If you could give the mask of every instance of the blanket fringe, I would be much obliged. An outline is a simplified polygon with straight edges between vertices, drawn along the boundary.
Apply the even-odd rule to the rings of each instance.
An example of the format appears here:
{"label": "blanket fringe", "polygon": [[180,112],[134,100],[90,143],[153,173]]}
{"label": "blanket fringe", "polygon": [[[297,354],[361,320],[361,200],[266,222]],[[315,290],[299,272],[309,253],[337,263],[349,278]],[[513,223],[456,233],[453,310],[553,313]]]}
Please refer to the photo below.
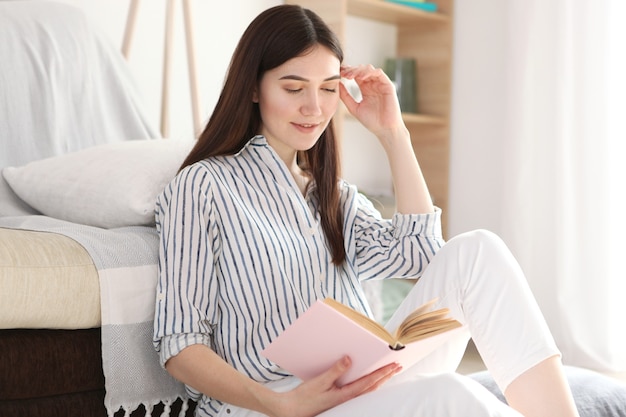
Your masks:
{"label": "blanket fringe", "polygon": [[189,408],[189,400],[183,400],[180,413],[179,412],[179,417],[185,417],[186,413]]}
{"label": "blanket fringe", "polygon": [[[108,417],[129,417],[133,411],[137,410],[137,409],[142,406],[146,409],[145,417],[151,417],[156,404],[148,404],[140,403],[142,404],[126,405],[120,406],[119,410],[107,410]],[[189,398],[180,398],[180,397],[174,400],[162,400],[158,402],[163,404],[163,410],[159,417],[176,417],[172,415],[172,406],[175,401],[182,401],[180,410],[177,417],[185,417],[190,407]],[[123,415],[118,414],[123,411]]]}
{"label": "blanket fringe", "polygon": [[161,417],[170,417],[171,407],[172,406],[168,403],[166,403],[164,407],[163,414],[162,412]]}

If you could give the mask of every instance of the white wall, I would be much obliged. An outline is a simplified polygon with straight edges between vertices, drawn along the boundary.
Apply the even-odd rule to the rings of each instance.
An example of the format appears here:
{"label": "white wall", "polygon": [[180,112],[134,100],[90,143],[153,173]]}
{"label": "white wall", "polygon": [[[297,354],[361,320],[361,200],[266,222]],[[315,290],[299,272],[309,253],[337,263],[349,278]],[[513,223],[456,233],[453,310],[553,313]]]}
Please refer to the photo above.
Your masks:
{"label": "white wall", "polygon": [[456,1],[454,21],[455,27],[453,61],[451,158],[449,220],[449,237],[476,228],[486,228],[498,233],[500,223],[499,202],[497,198],[502,186],[499,181],[501,174],[500,161],[494,156],[503,154],[498,150],[503,146],[502,136],[504,117],[503,91],[506,85],[505,72],[506,16],[506,3],[499,0],[475,0],[471,1]]}

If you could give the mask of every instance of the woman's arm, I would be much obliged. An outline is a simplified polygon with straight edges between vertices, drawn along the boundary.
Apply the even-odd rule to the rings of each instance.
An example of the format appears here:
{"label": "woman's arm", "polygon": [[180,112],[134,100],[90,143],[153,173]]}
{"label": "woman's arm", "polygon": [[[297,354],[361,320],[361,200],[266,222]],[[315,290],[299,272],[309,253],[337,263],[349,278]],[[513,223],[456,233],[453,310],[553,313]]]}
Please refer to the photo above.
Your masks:
{"label": "woman's arm", "polygon": [[247,377],[233,368],[208,347],[199,344],[189,346],[167,361],[166,368],[173,377],[211,397],[236,406],[257,411],[272,417],[307,417],[314,416],[345,401],[376,389],[402,369],[396,364],[390,364],[352,383],[340,387],[336,385],[337,379],[346,372],[350,365],[349,357],[344,358],[323,374],[302,384],[290,391],[283,393],[277,393]]}
{"label": "woman's arm", "polygon": [[396,198],[397,212],[404,214],[411,214],[432,213],[434,209],[427,186],[412,147],[410,135],[402,119],[400,108],[394,86],[383,71],[369,65],[354,67],[343,66],[341,72],[342,77],[355,80],[361,91],[363,99],[358,103],[352,98],[343,84],[340,85],[340,97],[350,112],[369,130],[377,136],[387,155],[391,170]]}

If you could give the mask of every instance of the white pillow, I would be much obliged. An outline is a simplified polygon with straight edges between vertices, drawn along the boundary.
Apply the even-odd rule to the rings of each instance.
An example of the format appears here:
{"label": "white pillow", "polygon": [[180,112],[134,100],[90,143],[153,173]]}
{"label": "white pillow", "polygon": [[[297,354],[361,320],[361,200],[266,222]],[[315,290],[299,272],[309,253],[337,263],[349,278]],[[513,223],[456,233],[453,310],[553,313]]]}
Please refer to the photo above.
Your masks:
{"label": "white pillow", "polygon": [[2,172],[6,180],[19,197],[44,215],[72,222],[106,228],[139,225],[153,225],[155,202],[158,195],[173,178],[181,164],[193,145],[194,141],[167,139],[126,141],[96,146],[63,155],[32,162],[20,167],[7,167]]}
{"label": "white pillow", "polygon": [[0,217],[13,216],[18,216],[40,214],[37,211],[30,207],[15,194],[2,175],[0,175]]}

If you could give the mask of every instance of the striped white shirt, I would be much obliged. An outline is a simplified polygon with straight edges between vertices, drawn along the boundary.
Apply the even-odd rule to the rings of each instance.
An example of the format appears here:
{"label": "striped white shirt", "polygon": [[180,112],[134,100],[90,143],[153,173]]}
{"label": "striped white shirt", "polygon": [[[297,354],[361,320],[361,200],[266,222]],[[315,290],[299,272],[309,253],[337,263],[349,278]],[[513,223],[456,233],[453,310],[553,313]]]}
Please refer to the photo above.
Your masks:
{"label": "striped white shirt", "polygon": [[[347,259],[341,266],[334,265],[320,223],[317,196],[313,185],[304,197],[286,166],[262,136],[256,136],[236,155],[213,157],[184,168],[158,198],[156,210],[157,228],[160,234],[159,276],[155,317],[155,345],[163,364],[191,344],[205,344],[234,367],[255,380],[262,382],[284,378],[287,374],[259,353],[317,299],[330,297],[372,316],[359,281],[395,277],[418,277],[438,249],[443,245],[439,210],[431,214],[394,215],[393,220],[384,220],[367,199],[352,186],[342,181],[340,188]],[[215,416],[221,407],[219,402],[203,396],[197,405],[200,415]]]}

